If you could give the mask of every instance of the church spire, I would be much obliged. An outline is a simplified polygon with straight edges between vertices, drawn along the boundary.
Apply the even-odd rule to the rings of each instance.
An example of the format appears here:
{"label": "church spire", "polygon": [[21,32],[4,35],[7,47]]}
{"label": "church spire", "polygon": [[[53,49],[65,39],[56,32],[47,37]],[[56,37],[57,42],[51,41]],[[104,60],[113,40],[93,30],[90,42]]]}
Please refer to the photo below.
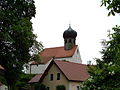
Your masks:
{"label": "church spire", "polygon": [[75,43],[77,34],[78,33],[71,28],[71,24],[69,24],[69,28],[68,29],[64,31],[63,35],[64,41],[64,46],[65,50],[69,50],[73,48],[76,43]]}

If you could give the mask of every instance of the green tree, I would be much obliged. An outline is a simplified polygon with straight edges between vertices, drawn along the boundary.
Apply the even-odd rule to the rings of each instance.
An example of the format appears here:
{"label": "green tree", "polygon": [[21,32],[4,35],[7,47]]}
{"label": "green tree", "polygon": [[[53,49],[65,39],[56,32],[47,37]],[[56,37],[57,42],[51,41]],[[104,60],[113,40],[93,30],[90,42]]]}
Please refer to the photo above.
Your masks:
{"label": "green tree", "polygon": [[28,74],[22,73],[20,76],[19,80],[16,82],[16,90],[21,90],[22,89],[29,90],[30,88],[30,84],[27,83],[31,80],[31,78],[36,75],[32,74]]}
{"label": "green tree", "polygon": [[[90,78],[86,81],[83,83],[83,89],[86,90],[120,90],[120,76],[119,78],[120,72],[120,26],[117,26],[116,24],[116,26],[112,28],[113,32],[114,33],[110,33],[108,34],[109,40],[107,41],[103,41],[103,46],[104,46],[101,52],[102,54],[102,59],[100,60],[101,59],[96,59],[97,65],[91,66],[89,67],[89,71],[88,71],[90,75]],[[115,14],[120,13],[120,0],[102,0],[102,4],[101,6],[105,5],[104,6],[109,10],[108,16],[113,15],[115,16]]]}
{"label": "green tree", "polygon": [[120,0],[101,0],[101,4],[102,2],[101,6],[105,6],[108,11],[109,11],[108,16],[113,15],[115,15],[117,12],[119,15],[120,11]]}
{"label": "green tree", "polygon": [[102,51],[101,53],[103,54],[102,59],[103,60],[97,59],[96,58],[97,62],[97,65],[93,66],[91,66],[89,70],[90,78],[85,82],[84,82],[83,86],[85,90],[119,90],[120,88],[120,76],[119,78],[120,72],[120,26],[117,26],[111,29],[115,32],[113,33],[108,35],[110,39],[110,40],[105,42],[104,46],[105,46]]}
{"label": "green tree", "polygon": [[32,24],[30,20],[34,17],[36,12],[35,13],[35,8],[34,1],[32,0],[0,0],[0,63],[5,69],[5,76],[7,83],[6,83],[10,88],[11,86],[11,90],[15,90],[14,89],[16,82],[19,78],[21,73],[22,73],[23,65],[29,61],[31,59],[42,49],[42,45],[36,41],[36,36],[37,35],[33,34]]}

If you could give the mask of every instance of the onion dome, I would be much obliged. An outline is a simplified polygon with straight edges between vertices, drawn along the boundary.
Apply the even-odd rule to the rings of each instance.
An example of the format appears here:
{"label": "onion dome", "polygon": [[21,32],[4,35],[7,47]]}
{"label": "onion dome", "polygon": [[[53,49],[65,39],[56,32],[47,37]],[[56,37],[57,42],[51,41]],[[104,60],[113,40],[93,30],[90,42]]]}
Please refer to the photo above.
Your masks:
{"label": "onion dome", "polygon": [[64,31],[63,36],[63,38],[76,38],[77,34],[77,32],[71,28],[70,24],[68,29]]}

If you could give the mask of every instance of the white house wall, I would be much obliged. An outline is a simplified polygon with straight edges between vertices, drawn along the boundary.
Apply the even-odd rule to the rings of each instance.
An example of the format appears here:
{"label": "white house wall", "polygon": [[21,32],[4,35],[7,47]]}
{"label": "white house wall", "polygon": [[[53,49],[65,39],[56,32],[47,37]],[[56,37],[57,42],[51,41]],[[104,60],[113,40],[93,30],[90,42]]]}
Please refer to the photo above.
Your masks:
{"label": "white house wall", "polygon": [[77,88],[79,85],[79,90],[81,90],[80,83],[81,82],[77,82],[69,81],[68,86],[68,90],[78,90]]}

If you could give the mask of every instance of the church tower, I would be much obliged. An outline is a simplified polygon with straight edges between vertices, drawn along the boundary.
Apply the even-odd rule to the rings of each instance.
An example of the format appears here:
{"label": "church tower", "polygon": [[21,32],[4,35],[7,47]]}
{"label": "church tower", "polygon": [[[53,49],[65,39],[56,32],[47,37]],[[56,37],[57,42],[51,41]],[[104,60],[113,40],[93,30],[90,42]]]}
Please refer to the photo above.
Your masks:
{"label": "church tower", "polygon": [[64,48],[65,50],[69,50],[73,48],[74,46],[75,44],[76,46],[76,40],[77,32],[71,28],[71,25],[69,23],[69,28],[68,29],[64,31],[63,35],[64,41]]}

